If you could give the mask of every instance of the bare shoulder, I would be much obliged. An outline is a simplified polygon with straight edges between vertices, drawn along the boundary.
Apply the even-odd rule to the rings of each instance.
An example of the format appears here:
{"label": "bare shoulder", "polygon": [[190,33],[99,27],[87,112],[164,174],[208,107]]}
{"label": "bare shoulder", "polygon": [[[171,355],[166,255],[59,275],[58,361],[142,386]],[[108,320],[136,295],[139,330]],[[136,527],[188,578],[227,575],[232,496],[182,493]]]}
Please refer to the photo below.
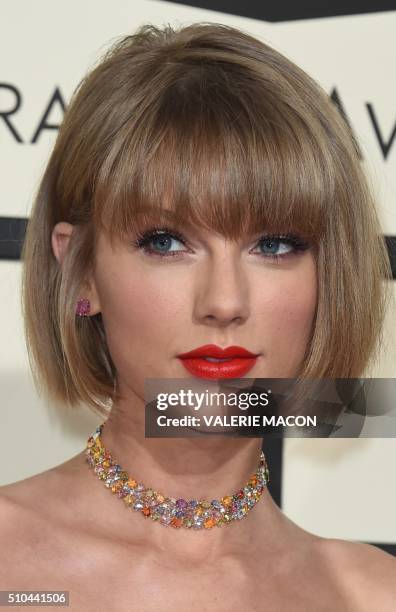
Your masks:
{"label": "bare shoulder", "polygon": [[0,517],[5,518],[8,523],[21,515],[28,512],[33,513],[39,510],[41,505],[45,505],[48,495],[48,491],[58,484],[60,480],[60,476],[63,466],[61,465],[10,484],[1,486],[0,489]]}
{"label": "bare shoulder", "polygon": [[[83,471],[81,467],[84,461],[84,453],[80,453],[61,464],[11,484],[0,486],[0,517],[4,518],[8,524],[24,516],[31,518],[49,516],[55,508],[58,514],[61,506],[58,502],[61,497],[65,502],[69,499],[71,485],[75,485],[76,474]],[[3,526],[0,521],[0,531]]]}
{"label": "bare shoulder", "polygon": [[49,491],[54,488],[59,479],[56,469],[51,469],[44,472],[26,478],[17,482],[6,485],[0,487],[0,540],[2,544],[13,538],[13,534],[20,534],[25,528],[30,527],[43,516],[44,509],[48,506],[49,496]]}
{"label": "bare shoulder", "polygon": [[36,475],[17,482],[6,485],[0,487],[0,540],[3,546],[10,539],[15,531],[20,531],[24,523],[24,519],[28,521],[33,518],[32,511],[34,507],[31,503],[31,499],[34,493],[38,496],[43,480],[42,475]]}
{"label": "bare shoulder", "polygon": [[[28,493],[32,488],[32,483],[27,480],[0,487],[0,584],[2,588],[14,588],[14,582],[18,575],[18,569],[26,558],[34,555],[35,541],[40,533],[39,524],[33,505],[24,502],[28,500]],[[34,484],[38,483],[36,477]]]}
{"label": "bare shoulder", "polygon": [[12,491],[14,485],[7,485],[0,488],[0,538],[1,548],[4,548],[8,536],[12,533],[12,529],[18,524],[18,513],[20,506],[13,498]]}
{"label": "bare shoulder", "polygon": [[345,592],[347,600],[353,609],[364,611],[380,610],[384,612],[396,610],[396,557],[370,544],[337,539],[330,539],[320,538],[317,545],[325,562]]}
{"label": "bare shoulder", "polygon": [[[73,462],[69,461],[64,464],[16,482],[0,487],[0,584],[7,580],[8,585],[13,578],[20,575],[21,567],[26,567],[30,558],[51,559],[64,532],[62,520],[62,500],[70,507],[67,491],[71,489],[68,483],[68,473]],[[32,563],[28,570],[33,571]],[[34,567],[38,568],[37,560]]]}

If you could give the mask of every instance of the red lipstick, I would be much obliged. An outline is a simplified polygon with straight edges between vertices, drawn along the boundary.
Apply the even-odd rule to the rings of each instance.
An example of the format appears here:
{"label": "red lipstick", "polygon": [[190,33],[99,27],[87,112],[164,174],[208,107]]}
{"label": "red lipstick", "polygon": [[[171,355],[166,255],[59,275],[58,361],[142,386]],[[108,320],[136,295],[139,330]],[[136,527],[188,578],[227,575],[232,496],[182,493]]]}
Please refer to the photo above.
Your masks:
{"label": "red lipstick", "polygon": [[[212,344],[199,347],[189,352],[177,355],[186,369],[195,376],[208,379],[233,378],[243,377],[253,366],[256,362],[258,356],[239,346],[231,346],[224,349],[215,345]],[[218,359],[225,361],[214,361]]]}

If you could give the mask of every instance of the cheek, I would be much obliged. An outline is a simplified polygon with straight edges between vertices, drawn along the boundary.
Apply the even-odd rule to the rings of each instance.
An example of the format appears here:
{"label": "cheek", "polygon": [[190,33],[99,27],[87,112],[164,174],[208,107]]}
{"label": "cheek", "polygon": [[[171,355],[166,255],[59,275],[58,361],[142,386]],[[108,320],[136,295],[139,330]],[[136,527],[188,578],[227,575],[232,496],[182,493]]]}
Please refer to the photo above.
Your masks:
{"label": "cheek", "polygon": [[131,281],[126,283],[125,279],[117,281],[116,276],[102,288],[101,295],[102,310],[110,352],[116,357],[117,352],[121,358],[121,353],[125,356],[139,350],[139,355],[148,357],[151,351],[158,352],[158,346],[168,344],[172,326],[177,327],[177,312],[180,307],[180,295],[184,295],[183,288],[175,286],[174,282],[156,278],[151,280],[139,273],[135,273]]}
{"label": "cheek", "polygon": [[261,309],[260,319],[264,322],[260,325],[262,332],[264,355],[268,362],[274,370],[274,376],[285,377],[293,377],[304,356],[310,337],[315,316],[317,301],[317,291],[316,276],[314,270],[309,274],[292,276],[284,282],[275,284],[266,292],[266,299]]}
{"label": "cheek", "polygon": [[277,326],[277,332],[288,336],[291,340],[295,341],[299,339],[304,339],[310,332],[315,312],[316,299],[307,292],[300,293],[294,292],[289,295],[285,292],[284,296],[287,302],[285,306],[281,308],[275,318]]}

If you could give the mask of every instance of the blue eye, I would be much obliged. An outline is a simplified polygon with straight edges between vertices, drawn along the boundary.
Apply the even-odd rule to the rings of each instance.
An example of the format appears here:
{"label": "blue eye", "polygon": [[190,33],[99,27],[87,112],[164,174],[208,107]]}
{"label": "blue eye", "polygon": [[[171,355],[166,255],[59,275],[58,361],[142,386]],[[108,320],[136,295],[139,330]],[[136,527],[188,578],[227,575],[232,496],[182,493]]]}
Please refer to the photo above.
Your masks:
{"label": "blue eye", "polygon": [[165,228],[153,228],[148,231],[140,235],[136,241],[135,246],[142,249],[147,253],[160,256],[175,256],[181,253],[183,250],[171,250],[171,246],[173,241],[185,244],[185,242],[183,238],[177,231]]}
{"label": "blue eye", "polygon": [[305,243],[300,242],[295,238],[291,236],[287,237],[288,236],[268,236],[260,239],[258,244],[260,245],[261,251],[259,254],[266,258],[278,260],[294,254],[296,250],[303,250],[304,245]]}
{"label": "blue eye", "polygon": [[[175,242],[186,246],[187,243],[183,236],[176,230],[166,227],[155,227],[139,235],[134,243],[135,247],[141,249],[149,255],[164,257],[173,257],[181,255],[184,249],[171,249]],[[310,244],[294,235],[286,234],[288,235],[265,235],[261,237],[257,243],[260,248],[259,256],[266,260],[271,260],[279,262],[289,257],[295,256],[299,251],[301,252],[310,248]]]}
{"label": "blue eye", "polygon": [[172,252],[171,247],[172,243],[175,239],[169,234],[165,232],[153,236],[150,241],[154,246],[154,251],[158,248],[160,252],[168,252],[166,253]]}

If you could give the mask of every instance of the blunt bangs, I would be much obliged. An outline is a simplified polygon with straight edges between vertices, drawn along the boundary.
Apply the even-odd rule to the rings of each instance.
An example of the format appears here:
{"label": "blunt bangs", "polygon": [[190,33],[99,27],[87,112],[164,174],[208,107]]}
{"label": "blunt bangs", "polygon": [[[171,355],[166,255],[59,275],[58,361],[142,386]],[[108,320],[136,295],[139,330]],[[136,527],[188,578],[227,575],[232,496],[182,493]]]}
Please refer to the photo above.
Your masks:
{"label": "blunt bangs", "polygon": [[160,95],[151,99],[144,109],[144,122],[139,108],[134,110],[135,117],[121,118],[121,127],[111,142],[97,177],[94,195],[94,224],[113,239],[125,240],[149,219],[161,220],[171,218],[179,226],[193,225],[217,232],[230,239],[264,230],[273,233],[295,233],[312,243],[318,244],[324,232],[326,212],[331,212],[332,195],[336,190],[327,152],[318,138],[318,121],[312,116],[309,121],[286,101],[281,99],[262,84],[257,96],[258,83],[254,80],[254,90],[250,84],[252,75],[231,63],[218,66],[216,62],[208,61],[197,66],[175,65],[170,83]]}

